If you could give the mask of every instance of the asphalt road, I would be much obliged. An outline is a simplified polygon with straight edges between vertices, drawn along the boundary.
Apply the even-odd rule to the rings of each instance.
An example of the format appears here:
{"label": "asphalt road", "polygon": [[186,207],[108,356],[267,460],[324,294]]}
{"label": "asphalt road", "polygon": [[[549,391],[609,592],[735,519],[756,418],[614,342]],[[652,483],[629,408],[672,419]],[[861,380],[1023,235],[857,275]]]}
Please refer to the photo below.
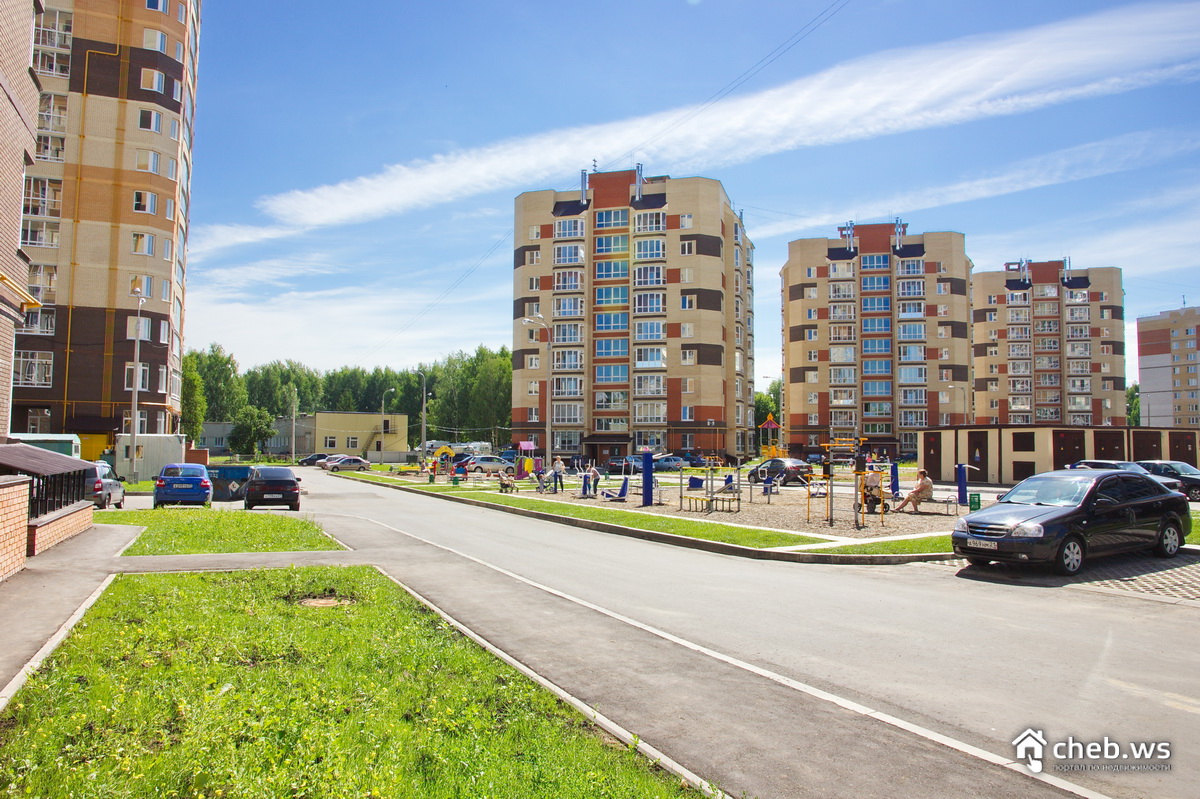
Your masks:
{"label": "asphalt road", "polygon": [[[1059,762],[1048,745],[1042,773],[1111,797],[1199,797],[1200,707],[1197,609],[1079,591],[981,580],[942,566],[821,566],[745,560],[546,523],[333,477],[304,468],[305,511],[316,514],[328,530],[357,551],[347,559],[373,561],[467,627],[732,795],[761,797],[1054,796],[1070,794],[1027,776],[1025,766],[1003,767],[969,752],[974,747],[1001,760],[1016,759],[1012,741],[1026,729],[1039,730],[1048,742],[1167,742],[1171,757],[1151,761],[1168,771],[1095,770],[1135,762],[1071,755]],[[1087,771],[1057,771],[1066,761]]]}

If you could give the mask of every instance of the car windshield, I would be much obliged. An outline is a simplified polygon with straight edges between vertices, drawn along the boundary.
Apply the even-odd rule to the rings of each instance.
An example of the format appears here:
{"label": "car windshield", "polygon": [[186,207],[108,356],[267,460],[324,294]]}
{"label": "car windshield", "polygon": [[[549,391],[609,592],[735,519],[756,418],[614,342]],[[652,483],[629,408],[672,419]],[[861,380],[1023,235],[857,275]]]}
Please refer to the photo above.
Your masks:
{"label": "car windshield", "polygon": [[1055,475],[1057,476],[1034,476],[1020,483],[1001,497],[999,501],[1004,503],[1030,505],[1042,505],[1064,507],[1079,505],[1094,481],[1094,477],[1080,476]]}
{"label": "car windshield", "polygon": [[1200,476],[1200,469],[1185,462],[1170,462],[1166,464],[1173,467],[1181,474]]}
{"label": "car windshield", "polygon": [[167,477],[206,477],[206,470],[201,466],[168,466],[163,469],[162,476]]}
{"label": "car windshield", "polygon": [[1139,464],[1130,462],[1121,462],[1117,464],[1118,468],[1128,471],[1144,474],[1150,474],[1150,472]]}
{"label": "car windshield", "polygon": [[290,469],[281,467],[258,468],[255,473],[255,477],[259,479],[271,480],[294,479],[294,474]]}

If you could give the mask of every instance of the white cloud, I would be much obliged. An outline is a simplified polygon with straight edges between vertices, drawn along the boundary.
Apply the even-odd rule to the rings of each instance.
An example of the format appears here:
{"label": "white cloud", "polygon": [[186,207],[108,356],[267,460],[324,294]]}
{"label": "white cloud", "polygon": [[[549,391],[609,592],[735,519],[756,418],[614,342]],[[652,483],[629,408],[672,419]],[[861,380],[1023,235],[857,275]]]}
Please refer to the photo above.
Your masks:
{"label": "white cloud", "polygon": [[754,225],[752,237],[757,244],[768,238],[844,222],[849,218],[870,219],[982,199],[1140,168],[1200,149],[1200,134],[1180,131],[1143,131],[1065,149],[1015,163],[1000,172],[949,185],[932,187],[867,202],[857,195],[846,200],[851,206],[826,209],[771,223]]}
{"label": "white cloud", "polygon": [[189,237],[188,248],[189,261],[195,263],[212,253],[229,247],[292,236],[305,231],[304,227],[290,226],[256,226],[232,224],[200,225],[193,229]]}
{"label": "white cloud", "polygon": [[1195,81],[1200,75],[1200,3],[1133,6],[1012,33],[971,37],[939,45],[887,51],[851,61],[774,89],[722,102],[695,120],[683,120],[695,109],[677,109],[629,120],[544,133],[388,167],[378,174],[262,198],[258,206],[286,228],[350,223],[406,212],[496,190],[507,190],[560,179],[589,161],[628,163],[633,158],[684,171],[755,160],[767,154],[1023,112],[1082,98],[1112,94],[1169,81]]}

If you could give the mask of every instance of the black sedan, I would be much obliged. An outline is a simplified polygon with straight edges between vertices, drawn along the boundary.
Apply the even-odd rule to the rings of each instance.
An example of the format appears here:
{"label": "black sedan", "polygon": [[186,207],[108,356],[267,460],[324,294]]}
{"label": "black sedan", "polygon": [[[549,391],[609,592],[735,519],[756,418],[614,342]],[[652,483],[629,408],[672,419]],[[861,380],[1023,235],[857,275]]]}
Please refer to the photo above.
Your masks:
{"label": "black sedan", "polygon": [[263,466],[254,469],[244,487],[244,509],[250,510],[257,506],[276,505],[286,506],[295,512],[300,510],[300,480],[290,468]]}
{"label": "black sedan", "polygon": [[330,456],[326,453],[314,453],[303,458],[298,461],[298,465],[305,466],[311,466],[318,465]]}
{"label": "black sedan", "polygon": [[812,471],[811,465],[802,460],[790,458],[771,458],[759,464],[748,467],[748,480],[752,483],[757,483],[771,477],[777,485],[787,485],[792,482],[805,482]]}
{"label": "black sedan", "polygon": [[1195,502],[1200,501],[1200,470],[1188,463],[1181,461],[1157,460],[1141,460],[1136,464],[1157,476],[1177,480],[1183,485],[1179,490],[1187,495],[1189,500]]}
{"label": "black sedan", "polygon": [[1063,470],[1039,474],[1024,480],[999,498],[997,503],[958,519],[952,536],[954,552],[978,567],[993,561],[1026,562],[1050,562],[1058,574],[1073,575],[1080,570],[1086,557],[1150,548],[1160,557],[1175,557],[1190,531],[1191,519],[1186,496],[1168,489],[1148,475],[1121,470]]}

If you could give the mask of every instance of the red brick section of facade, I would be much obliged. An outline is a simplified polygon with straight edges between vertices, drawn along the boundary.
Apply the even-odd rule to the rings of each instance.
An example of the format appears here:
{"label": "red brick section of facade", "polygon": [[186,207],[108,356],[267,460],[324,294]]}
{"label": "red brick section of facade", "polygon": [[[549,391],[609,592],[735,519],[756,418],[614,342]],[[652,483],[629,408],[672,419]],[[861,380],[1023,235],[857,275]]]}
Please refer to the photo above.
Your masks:
{"label": "red brick section of facade", "polygon": [[28,523],[28,496],[30,479],[22,476],[0,476],[0,580],[7,578],[24,568],[27,555]]}
{"label": "red brick section of facade", "polygon": [[94,523],[94,505],[91,500],[83,500],[54,513],[27,522],[27,541],[26,556],[32,557],[92,527]]}

